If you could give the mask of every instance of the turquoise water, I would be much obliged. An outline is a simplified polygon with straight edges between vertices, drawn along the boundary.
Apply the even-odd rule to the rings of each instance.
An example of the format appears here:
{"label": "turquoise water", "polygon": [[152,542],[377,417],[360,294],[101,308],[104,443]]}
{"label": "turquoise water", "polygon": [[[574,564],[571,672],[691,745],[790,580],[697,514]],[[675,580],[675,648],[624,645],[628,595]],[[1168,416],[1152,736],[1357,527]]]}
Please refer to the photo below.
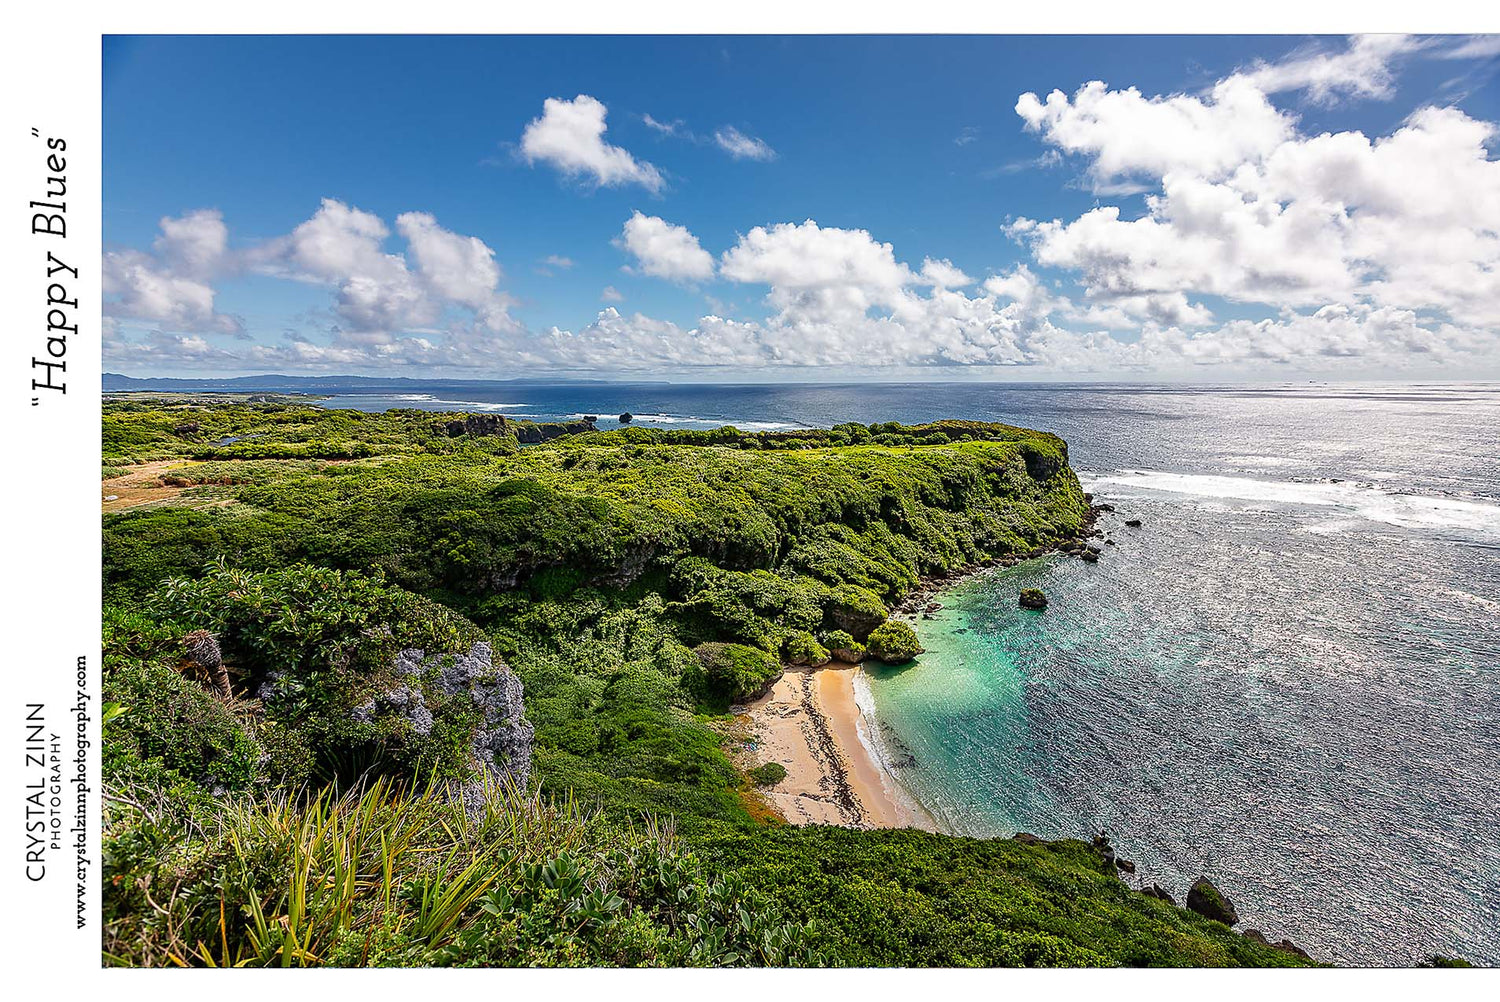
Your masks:
{"label": "turquoise water", "polygon": [[[1500,858],[1495,831],[1496,666],[1500,664],[1494,550],[1454,541],[1481,529],[1380,532],[1318,504],[1237,500],[1095,483],[1096,495],[1119,506],[1099,524],[1114,541],[1097,565],[1055,556],[975,577],[937,596],[945,608],[915,624],[927,652],[912,665],[868,672],[882,753],[900,784],[949,832],[979,836],[1077,837],[1106,828],[1123,856],[1138,862],[1137,882],[1160,882],[1180,900],[1198,873],[1212,875],[1236,903],[1246,926],[1299,942],[1324,960],[1401,965],[1439,951],[1493,964],[1500,935]],[[1041,587],[1051,599],[1045,612],[1018,608],[1022,587]],[[1128,516],[1144,519],[1139,530],[1122,526]]]}

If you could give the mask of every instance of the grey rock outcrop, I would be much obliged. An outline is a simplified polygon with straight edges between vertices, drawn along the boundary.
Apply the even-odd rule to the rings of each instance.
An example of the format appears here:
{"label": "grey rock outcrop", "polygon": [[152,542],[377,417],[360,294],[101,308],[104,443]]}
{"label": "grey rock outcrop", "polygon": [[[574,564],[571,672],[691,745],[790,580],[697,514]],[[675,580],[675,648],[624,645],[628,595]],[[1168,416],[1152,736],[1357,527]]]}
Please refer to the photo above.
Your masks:
{"label": "grey rock outcrop", "polygon": [[1239,921],[1237,913],[1231,901],[1205,876],[1200,876],[1194,883],[1187,894],[1186,907],[1190,910],[1207,918],[1232,926]]}
{"label": "grey rock outcrop", "polygon": [[431,731],[434,721],[427,697],[452,699],[468,698],[482,713],[469,742],[475,765],[493,778],[524,789],[530,776],[534,730],[524,714],[522,683],[503,662],[495,662],[490,644],[480,641],[464,653],[428,657],[422,649],[404,649],[396,655],[392,668],[409,682],[391,688],[365,701],[350,713],[353,721],[364,724],[382,716],[397,715],[409,723],[413,734],[426,737]]}

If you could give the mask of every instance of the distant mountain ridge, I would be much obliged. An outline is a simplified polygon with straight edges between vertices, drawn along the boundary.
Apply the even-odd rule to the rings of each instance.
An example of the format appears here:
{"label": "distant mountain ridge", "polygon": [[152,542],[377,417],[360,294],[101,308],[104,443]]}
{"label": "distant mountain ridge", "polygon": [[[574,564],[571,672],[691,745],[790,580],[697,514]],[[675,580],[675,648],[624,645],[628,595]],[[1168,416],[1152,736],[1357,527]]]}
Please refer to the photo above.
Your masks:
{"label": "distant mountain ridge", "polygon": [[602,384],[608,381],[593,379],[544,379],[531,377],[508,379],[414,379],[409,377],[361,376],[352,375],[300,376],[269,374],[224,378],[134,377],[106,371],[102,376],[102,388],[105,392],[159,390],[248,392],[257,391],[304,391],[400,389],[447,387],[472,387],[498,385],[542,385],[557,384],[580,385]]}

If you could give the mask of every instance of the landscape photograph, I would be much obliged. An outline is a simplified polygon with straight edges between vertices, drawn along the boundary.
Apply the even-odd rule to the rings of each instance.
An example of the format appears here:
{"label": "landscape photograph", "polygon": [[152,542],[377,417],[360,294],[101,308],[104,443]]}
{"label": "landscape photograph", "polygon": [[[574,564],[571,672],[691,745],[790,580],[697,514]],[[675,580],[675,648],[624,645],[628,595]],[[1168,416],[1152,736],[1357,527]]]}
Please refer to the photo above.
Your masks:
{"label": "landscape photograph", "polygon": [[102,661],[99,668],[101,965],[107,968],[1469,968],[1500,959],[1500,35],[104,35],[102,47]]}

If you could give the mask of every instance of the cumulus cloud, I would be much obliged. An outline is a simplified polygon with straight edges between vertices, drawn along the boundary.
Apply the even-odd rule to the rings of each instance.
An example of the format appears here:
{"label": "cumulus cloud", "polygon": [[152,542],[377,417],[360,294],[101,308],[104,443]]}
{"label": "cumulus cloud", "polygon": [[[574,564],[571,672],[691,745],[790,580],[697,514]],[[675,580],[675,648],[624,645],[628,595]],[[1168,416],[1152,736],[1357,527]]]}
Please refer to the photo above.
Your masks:
{"label": "cumulus cloud", "polygon": [[178,217],[164,217],[158,222],[161,233],[153,245],[159,256],[175,273],[200,278],[209,278],[219,271],[228,256],[228,229],[219,210],[199,209]]}
{"label": "cumulus cloud", "polygon": [[159,221],[160,234],[153,244],[154,254],[131,249],[105,251],[102,262],[103,313],[116,321],[134,321],[180,332],[244,335],[244,324],[239,318],[216,311],[213,278],[230,267],[227,229],[218,210],[200,209],[178,217],[165,217]]}
{"label": "cumulus cloud", "polygon": [[624,300],[624,296],[614,286],[606,286],[601,292],[600,299],[606,302],[616,303]]}
{"label": "cumulus cloud", "polygon": [[752,229],[722,256],[720,271],[727,280],[770,285],[769,302],[778,309],[829,322],[858,319],[873,306],[892,306],[902,300],[905,288],[918,280],[909,267],[895,259],[892,245],[876,241],[867,231],[820,227],[814,220],[798,224],[784,223]]}
{"label": "cumulus cloud", "polygon": [[478,238],[457,234],[442,227],[430,213],[408,212],[396,217],[397,232],[406,242],[407,254],[387,252],[384,245],[391,232],[379,216],[333,199],[324,199],[316,213],[283,237],[273,239],[246,253],[250,267],[261,273],[334,288],[334,310],[346,335],[377,343],[390,340],[393,333],[434,327],[449,307],[465,308],[486,328],[501,329],[513,324],[507,312],[511,300],[497,288],[502,274],[491,249]]}
{"label": "cumulus cloud", "polygon": [[1090,157],[1089,170],[1097,182],[1137,173],[1159,176],[1185,170],[1201,176],[1221,177],[1248,160],[1264,156],[1292,135],[1294,121],[1271,104],[1265,93],[1243,78],[1232,77],[1215,85],[1206,96],[1178,95],[1147,97],[1135,88],[1114,91],[1101,81],[1092,81],[1079,88],[1071,98],[1056,89],[1043,101],[1032,92],[1021,94],[1014,109],[1028,128],[1062,151]]}
{"label": "cumulus cloud", "polygon": [[636,258],[635,269],[646,275],[682,282],[705,281],[714,275],[713,257],[701,247],[698,239],[685,227],[667,222],[659,217],[643,215],[637,209],[627,221],[615,243]]}
{"label": "cumulus cloud", "polygon": [[1354,132],[1288,139],[1222,177],[1178,171],[1165,175],[1142,216],[1127,219],[1118,206],[1100,206],[1071,221],[1016,220],[1009,231],[1029,242],[1040,265],[1077,271],[1092,296],[1125,297],[1172,292],[1210,294],[1238,301],[1301,308],[1366,301],[1381,306],[1440,310],[1459,321],[1480,324],[1500,323],[1500,164],[1488,158],[1486,144],[1496,129],[1455,109],[1426,108],[1416,113],[1394,134],[1373,140]]}
{"label": "cumulus cloud", "polygon": [[925,258],[921,270],[922,279],[926,284],[940,288],[960,288],[973,284],[974,280],[946,259],[935,260],[930,258]]}
{"label": "cumulus cloud", "polygon": [[713,138],[717,145],[735,159],[746,159],[765,162],[775,159],[778,154],[764,140],[745,134],[733,126],[725,126],[715,131]]}
{"label": "cumulus cloud", "polygon": [[587,179],[599,186],[639,184],[653,192],[661,191],[665,182],[661,172],[653,165],[635,159],[628,151],[605,142],[607,107],[590,95],[579,95],[571,101],[557,98],[546,98],[542,115],[528,124],[522,134],[520,150],[527,163],[547,162],[567,176]]}

